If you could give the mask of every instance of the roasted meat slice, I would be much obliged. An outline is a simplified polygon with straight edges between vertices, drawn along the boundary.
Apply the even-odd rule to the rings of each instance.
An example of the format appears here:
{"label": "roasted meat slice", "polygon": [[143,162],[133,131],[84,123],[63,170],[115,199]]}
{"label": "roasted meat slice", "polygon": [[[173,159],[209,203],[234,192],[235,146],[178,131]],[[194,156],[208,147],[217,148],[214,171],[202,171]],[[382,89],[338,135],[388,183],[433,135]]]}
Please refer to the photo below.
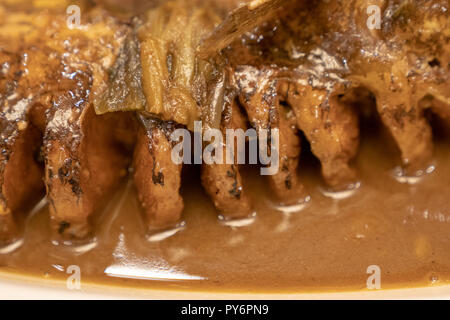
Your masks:
{"label": "roasted meat slice", "polygon": [[287,205],[295,204],[299,202],[304,202],[307,198],[307,193],[303,185],[300,181],[298,173],[299,163],[301,151],[301,141],[295,115],[292,108],[278,100],[278,114],[279,141],[279,172],[270,177],[271,186],[278,200]]}
{"label": "roasted meat slice", "polygon": [[[45,52],[40,52],[34,48],[22,47],[21,39],[27,37],[32,39],[37,36],[36,32],[29,26],[32,20],[29,16],[23,14],[7,15],[4,10],[0,10],[1,21],[0,28],[0,122],[1,135],[0,194],[1,203],[0,242],[8,242],[16,238],[19,234],[20,225],[16,223],[36,202],[39,198],[43,196],[44,186],[42,179],[43,171],[43,162],[39,162],[42,139],[42,121],[33,121],[44,118],[45,114],[39,115],[34,105],[37,97],[36,93],[46,85],[34,75],[28,75],[28,65],[36,66],[37,60],[46,58],[50,66],[54,61],[51,57],[46,56]],[[45,77],[46,73],[43,69],[36,70]],[[46,22],[45,15],[41,21]]]}
{"label": "roasted meat slice", "polygon": [[276,71],[270,68],[263,69],[259,69],[249,66],[239,66],[236,70],[235,75],[237,84],[240,92],[240,101],[246,110],[249,121],[255,127],[257,131],[275,129],[279,130],[279,142],[278,155],[279,169],[277,173],[269,176],[269,180],[275,194],[279,201],[285,204],[290,205],[303,200],[305,196],[304,188],[299,180],[297,171],[299,162],[300,151],[300,138],[298,134],[294,116],[291,112],[280,105],[281,96],[279,94],[279,82],[276,76]]}
{"label": "roasted meat slice", "polygon": [[349,163],[356,154],[359,141],[358,115],[349,105],[343,105],[339,100],[338,93],[334,93],[330,95],[324,90],[316,90],[309,87],[297,83],[288,85],[287,92],[287,101],[292,107],[295,112],[298,126],[304,133],[306,137],[311,143],[311,150],[321,162],[323,175],[328,185],[336,189],[344,189],[356,181],[356,176]]}
{"label": "roasted meat slice", "polygon": [[[448,13],[448,1],[380,1],[376,3],[381,10],[379,29],[367,28],[367,1],[348,1],[343,7],[337,2],[332,2],[328,7],[322,4],[317,7],[323,18],[341,8],[342,10],[341,18],[329,22],[328,28],[343,35],[348,39],[356,39],[356,43],[348,47],[335,45],[335,53],[353,58],[348,60],[349,73],[348,79],[369,89],[375,96],[379,113],[383,122],[390,131],[400,150],[406,175],[420,175],[430,163],[433,153],[431,128],[424,114],[425,108],[429,108],[442,117],[444,105],[449,105],[449,78],[448,64],[450,52],[448,31],[450,24]],[[354,21],[355,29],[349,29],[348,25]],[[421,103],[424,99],[431,103]]]}
{"label": "roasted meat slice", "polygon": [[[37,34],[28,27],[31,18],[23,14],[14,18],[10,16],[1,20],[6,22],[0,25],[0,126],[1,133],[0,142],[1,147],[0,182],[0,199],[1,204],[0,223],[0,243],[8,242],[19,236],[20,227],[17,223],[44,193],[44,184],[42,179],[43,167],[41,151],[42,139],[42,123],[39,119],[46,118],[44,114],[38,116],[39,112],[35,106],[37,91],[44,86],[36,77],[27,73],[29,65],[35,65],[36,60],[46,57],[44,51],[34,55],[37,50],[30,48],[19,50],[21,43],[14,37],[24,37],[26,33],[31,38]],[[40,69],[39,73],[45,78],[45,70]],[[52,59],[48,58],[49,66],[53,63]],[[36,59],[32,59],[29,55],[33,55]],[[24,27],[20,28],[23,23]]]}
{"label": "roasted meat slice", "polygon": [[[242,178],[239,170],[238,153],[246,150],[238,149],[243,147],[244,140],[239,142],[237,138],[233,140],[234,148],[227,153],[227,145],[219,146],[222,150],[223,159],[222,163],[212,163],[208,164],[204,162],[202,165],[202,184],[206,192],[212,200],[219,213],[226,219],[246,218],[252,214],[252,205],[244,188]],[[227,105],[222,118],[221,132],[224,137],[227,129],[240,130],[245,130],[247,126],[245,119],[234,100],[232,104]],[[227,160],[227,156],[231,158]]]}
{"label": "roasted meat slice", "polygon": [[[11,210],[5,207],[4,213],[16,210],[17,202],[32,204],[32,199],[40,196],[39,192],[42,188],[42,170],[33,158],[44,140],[41,156],[45,159],[45,181],[53,226],[61,235],[78,238],[84,237],[90,232],[88,219],[98,207],[104,197],[126,174],[131,157],[124,149],[133,143],[132,132],[120,130],[129,125],[128,116],[110,114],[100,117],[95,114],[92,101],[104,88],[108,76],[107,71],[115,59],[128,28],[109,17],[106,12],[96,9],[85,16],[84,29],[69,29],[64,15],[53,16],[50,10],[36,9],[29,14],[12,11],[1,29],[10,30],[16,28],[14,37],[8,32],[0,38],[0,45],[4,56],[11,56],[13,61],[4,61],[2,72],[7,74],[2,77],[2,109],[4,117],[2,135],[2,141],[5,145],[5,157],[9,152],[11,162],[6,161],[2,176],[3,184],[2,193]],[[14,190],[20,200],[10,197]],[[23,186],[18,188],[19,181]]]}
{"label": "roasted meat slice", "polygon": [[183,201],[180,195],[182,165],[174,162],[172,158],[172,145],[171,134],[175,128],[173,123],[164,122],[157,119],[147,118],[141,115],[137,144],[134,157],[134,180],[137,187],[140,200],[145,212],[145,220],[151,231],[160,230],[174,226],[180,219],[184,206]]}
{"label": "roasted meat slice", "polygon": [[24,217],[27,210],[29,210],[39,198],[43,196],[44,187],[42,179],[43,167],[36,160],[39,155],[41,142],[41,135],[37,128],[28,121],[28,114],[31,102],[27,99],[16,100],[12,99],[5,105],[4,105],[0,114],[0,128],[2,133],[1,146],[0,181],[1,190],[0,197],[0,243],[6,242],[18,235],[18,228],[15,222],[19,215]]}
{"label": "roasted meat slice", "polygon": [[[64,5],[51,5],[41,2],[24,12],[9,1],[0,5],[0,117],[2,157],[0,167],[0,238],[14,231],[14,220],[23,205],[32,204],[42,189],[42,161],[53,228],[63,236],[79,238],[89,234],[89,219],[100,206],[102,201],[126,173],[134,151],[134,177],[149,229],[167,228],[180,221],[183,207],[180,191],[182,165],[170,158],[174,147],[171,134],[179,126],[192,130],[196,120],[203,120],[203,130],[215,129],[224,135],[229,129],[247,129],[246,117],[258,133],[274,129],[280,139],[277,152],[279,171],[267,178],[279,203],[289,205],[304,201],[306,193],[298,174],[301,147],[300,130],[309,142],[313,153],[321,162],[324,181],[334,190],[349,188],[358,177],[350,165],[359,145],[358,113],[367,100],[376,104],[377,111],[400,149],[405,174],[416,175],[423,173],[432,156],[432,132],[426,116],[427,109],[444,119],[450,119],[449,76],[448,66],[450,61],[448,0],[419,1],[381,0],[372,3],[365,0],[337,1],[291,1],[279,0],[247,1],[227,15],[237,1],[176,1],[152,1],[149,10],[130,19],[105,11],[92,3],[82,1],[81,27],[69,28]],[[202,167],[202,183],[220,213],[227,218],[246,217],[253,211],[239,171],[239,162],[235,156],[229,164],[204,163]],[[380,10],[380,29],[368,26],[368,5],[377,5]],[[267,139],[267,152],[273,154],[271,139]],[[136,1],[129,1],[134,8],[140,7]]]}
{"label": "roasted meat slice", "polygon": [[[127,145],[128,141],[120,141],[117,130],[131,124],[125,117],[120,117],[116,114],[111,114],[100,116],[95,115],[92,104],[88,104],[80,113],[65,105],[61,104],[47,127],[44,141],[46,158],[46,174],[47,196],[50,202],[51,223],[56,231],[67,238],[84,238],[91,232],[89,218],[102,204],[106,196],[110,194],[118,184],[127,174],[127,168],[131,160],[130,151]],[[73,101],[67,99],[65,103],[72,105]]]}
{"label": "roasted meat slice", "polygon": [[[444,119],[448,117],[449,90],[448,67],[449,46],[446,31],[450,22],[447,14],[449,4],[444,1],[380,1],[375,4],[380,8],[381,30],[369,29],[367,9],[370,4],[366,1],[355,0],[346,2],[334,1],[296,2],[297,10],[291,10],[283,17],[260,26],[233,43],[225,52],[235,69],[240,91],[250,119],[256,127],[266,123],[275,109],[267,106],[276,94],[281,95],[292,108],[297,118],[297,124],[311,144],[311,149],[321,162],[324,179],[334,189],[342,189],[355,182],[356,176],[349,163],[357,152],[359,131],[357,114],[364,101],[350,100],[356,87],[367,89],[375,97],[378,111],[383,122],[390,131],[402,154],[402,163],[407,175],[421,174],[430,162],[432,154],[432,141],[431,128],[425,117],[425,109],[430,109]],[[280,81],[278,93],[270,84]],[[252,101],[248,96],[257,90],[260,97],[255,93]],[[425,30],[421,34],[416,30]]]}
{"label": "roasted meat slice", "polygon": [[[52,225],[62,235],[75,238],[86,237],[90,231],[89,217],[98,209],[104,199],[127,173],[127,167],[131,160],[129,153],[131,147],[125,144],[132,142],[132,137],[120,136],[130,124],[126,115],[112,114],[97,117],[92,103],[99,93],[103,92],[108,76],[107,72],[116,58],[128,28],[118,24],[100,12],[94,13],[95,20],[89,24],[86,31],[70,31],[59,25],[61,42],[56,41],[52,43],[54,50],[70,53],[62,56],[63,71],[59,74],[59,91],[54,93],[48,113],[44,139],[46,166],[45,171],[47,194],[49,200]],[[127,136],[133,136],[133,127],[130,127]],[[72,39],[71,45],[66,43],[67,39]],[[66,30],[67,34],[62,34]]]}

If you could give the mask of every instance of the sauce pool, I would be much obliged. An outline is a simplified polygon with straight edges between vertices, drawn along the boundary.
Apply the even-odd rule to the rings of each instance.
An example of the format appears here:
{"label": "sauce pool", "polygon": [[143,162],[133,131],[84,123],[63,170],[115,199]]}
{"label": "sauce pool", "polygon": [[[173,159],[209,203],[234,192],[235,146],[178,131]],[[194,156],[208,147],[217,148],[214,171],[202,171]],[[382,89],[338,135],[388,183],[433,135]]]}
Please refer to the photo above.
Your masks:
{"label": "sauce pool", "polygon": [[258,174],[257,168],[242,169],[247,187],[255,205],[256,219],[246,226],[228,226],[220,222],[213,205],[200,186],[198,167],[184,168],[182,194],[185,201],[185,226],[169,237],[159,241],[151,241],[145,236],[141,210],[133,183],[130,179],[117,191],[96,221],[96,240],[80,246],[72,246],[53,241],[48,222],[48,207],[44,205],[27,219],[23,241],[20,247],[7,254],[0,254],[0,271],[31,275],[46,280],[67,278],[65,271],[71,265],[80,266],[82,281],[142,288],[244,292],[307,292],[337,290],[357,290],[366,289],[369,266],[378,266],[381,270],[381,288],[419,287],[446,283],[450,278],[450,189],[450,147],[448,142],[436,142],[434,170],[416,180],[396,179],[394,168],[398,159],[397,153],[378,136],[364,137],[355,165],[358,170],[361,184],[353,193],[342,197],[335,197],[323,190],[317,163],[312,157],[302,157],[301,176],[310,193],[310,201],[296,208],[282,208],[271,202],[266,180]]}

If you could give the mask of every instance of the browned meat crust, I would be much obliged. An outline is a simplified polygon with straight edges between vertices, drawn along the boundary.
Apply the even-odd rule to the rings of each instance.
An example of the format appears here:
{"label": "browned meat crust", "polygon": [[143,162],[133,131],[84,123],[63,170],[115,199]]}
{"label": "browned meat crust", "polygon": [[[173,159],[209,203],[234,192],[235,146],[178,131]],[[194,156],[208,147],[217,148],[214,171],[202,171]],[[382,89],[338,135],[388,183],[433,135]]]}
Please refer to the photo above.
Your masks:
{"label": "browned meat crust", "polygon": [[0,74],[0,130],[1,134],[0,145],[1,152],[0,161],[0,243],[6,242],[15,238],[18,234],[20,229],[16,224],[16,220],[21,217],[33,206],[37,199],[43,196],[44,187],[42,179],[43,169],[42,163],[38,163],[39,153],[42,139],[39,130],[30,121],[32,109],[32,96],[28,94],[28,83],[22,80],[24,71],[23,64],[23,58],[0,47],[0,63],[1,67]]}
{"label": "browned meat crust", "polygon": [[[367,29],[367,0],[300,1],[290,2],[293,7],[278,18],[267,21],[270,14],[262,13],[259,21],[266,21],[241,37],[213,58],[207,53],[208,61],[196,56],[199,42],[219,23],[224,11],[215,9],[228,7],[232,0],[222,5],[215,0],[210,8],[198,1],[192,7],[181,1],[165,1],[162,6],[155,6],[142,17],[126,24],[99,8],[83,11],[83,29],[67,29],[65,15],[46,10],[31,10],[26,13],[0,4],[0,127],[1,131],[0,196],[0,240],[14,231],[14,220],[22,204],[32,204],[42,188],[42,159],[36,159],[43,135],[44,145],[40,154],[45,163],[45,182],[54,229],[64,236],[83,237],[89,234],[89,219],[97,210],[104,197],[126,173],[137,134],[138,143],[134,154],[135,178],[149,227],[165,228],[180,220],[183,202],[179,193],[181,166],[173,163],[170,157],[172,146],[169,135],[177,122],[191,128],[193,120],[203,119],[208,127],[224,129],[247,127],[236,105],[229,106],[228,90],[237,95],[251,125],[259,132],[264,129],[279,129],[279,172],[268,179],[280,203],[291,204],[304,198],[305,191],[297,173],[301,148],[298,130],[302,131],[321,163],[324,180],[333,189],[347,188],[358,177],[350,165],[359,144],[358,112],[365,98],[354,93],[360,87],[376,100],[377,110],[401,151],[402,162],[407,174],[419,174],[429,163],[433,153],[431,128],[425,116],[427,109],[449,121],[449,72],[450,54],[448,4],[447,0],[419,1],[382,0],[376,1],[382,12],[382,26],[380,30]],[[248,216],[251,206],[236,162],[231,165],[203,165],[202,183],[221,214],[227,217]],[[139,109],[163,120],[143,118],[137,132],[134,114],[108,112]],[[233,36],[217,43],[228,44],[243,30],[226,29],[226,23],[221,27]],[[284,7],[285,0],[268,0],[266,6]],[[252,14],[253,1],[249,7],[234,11]],[[229,79],[234,88],[225,87]],[[246,27],[254,24],[247,18]],[[54,10],[65,8],[65,3]]]}
{"label": "browned meat crust", "polygon": [[[402,154],[402,163],[408,175],[416,175],[429,165],[432,153],[432,139],[430,126],[424,116],[424,110],[429,108],[442,117],[446,118],[449,102],[448,93],[450,89],[448,75],[449,48],[448,33],[449,28],[448,1],[377,1],[383,23],[380,30],[370,30],[367,25],[369,2],[362,0],[348,1],[331,1],[297,2],[297,10],[293,10],[284,18],[260,27],[233,44],[227,51],[227,56],[236,70],[256,68],[261,74],[257,82],[242,89],[251,91],[253,86],[270,97],[271,88],[263,89],[266,84],[277,79],[290,84],[286,99],[296,114],[298,127],[311,143],[313,153],[320,159],[325,180],[333,188],[340,189],[356,178],[349,164],[357,149],[359,131],[356,113],[351,106],[358,107],[358,103],[353,102],[349,104],[341,96],[350,95],[353,88],[362,86],[370,91],[376,98],[378,111],[384,124],[388,127]],[[262,112],[255,115],[258,121],[269,116],[270,110],[261,108]]]}
{"label": "browned meat crust", "polygon": [[178,165],[173,162],[171,157],[172,145],[170,138],[170,134],[174,127],[172,123],[165,123],[159,120],[145,118],[141,116],[141,124],[138,133],[138,138],[134,158],[134,180],[137,187],[140,200],[145,212],[145,219],[150,229],[163,229],[175,225],[180,219],[184,206],[180,193],[182,165]]}
{"label": "browned meat crust", "polygon": [[10,130],[14,130],[5,144],[1,143],[0,183],[1,187],[0,202],[0,242],[3,242],[17,235],[18,229],[14,220],[19,214],[23,217],[26,211],[29,210],[38,199],[43,196],[44,187],[42,179],[43,170],[42,165],[37,162],[35,158],[39,153],[41,137],[39,131],[25,120],[19,120],[19,122],[13,122],[7,119],[10,113],[0,115],[0,126],[3,134]]}
{"label": "browned meat crust", "polygon": [[[46,152],[46,175],[47,195],[50,202],[50,210],[52,226],[62,235],[70,237],[81,238],[87,236],[91,230],[89,218],[101,206],[107,195],[111,193],[122,179],[127,175],[127,168],[131,160],[129,150],[117,140],[113,133],[115,129],[123,126],[123,118],[116,114],[112,114],[101,116],[96,116],[92,105],[89,105],[82,111],[79,128],[73,128],[67,136],[62,132],[47,131],[45,140]],[[80,135],[81,139],[73,139],[73,135]]]}
{"label": "browned meat crust", "polygon": [[296,84],[288,85],[287,94],[287,101],[292,107],[295,112],[298,126],[305,134],[311,145],[311,149],[321,162],[322,166],[323,177],[329,185],[337,189],[344,189],[356,179],[356,175],[349,165],[350,160],[356,155],[359,139],[359,130],[357,113],[348,106],[342,104],[339,100],[337,92],[330,96],[323,90],[315,90],[310,87]]}
{"label": "browned meat crust", "polygon": [[279,88],[279,82],[276,78],[276,72],[271,69],[258,69],[246,66],[238,68],[236,72],[237,83],[241,93],[240,100],[246,111],[250,122],[256,129],[257,131],[264,130],[278,129],[280,141],[278,151],[279,170],[276,174],[269,176],[269,181],[278,200],[285,204],[292,204],[299,201],[305,197],[304,187],[299,180],[297,169],[298,169],[301,142],[293,113],[280,105],[280,99],[283,97],[278,94]]}
{"label": "browned meat crust", "polygon": [[301,182],[298,174],[299,160],[301,152],[301,140],[299,136],[299,131],[296,122],[295,114],[293,113],[292,109],[287,106],[281,105],[278,101],[278,108],[279,118],[278,122],[279,134],[279,172],[269,178],[272,190],[273,190],[277,199],[285,205],[289,205],[300,202],[305,200],[306,194],[306,190]]}
{"label": "browned meat crust", "polygon": [[[127,117],[116,115],[96,116],[91,102],[105,85],[107,77],[106,72],[116,57],[127,27],[116,22],[102,11],[93,11],[92,16],[86,15],[86,31],[69,30],[64,16],[52,16],[51,11],[37,10],[29,14],[14,13],[1,27],[13,32],[4,34],[0,38],[3,71],[2,84],[2,109],[4,118],[2,143],[9,143],[3,147],[10,156],[2,172],[2,193],[8,205],[3,212],[17,211],[15,202],[33,204],[32,196],[39,197],[42,186],[42,168],[34,161],[35,149],[40,147],[44,135],[45,180],[53,227],[61,235],[79,238],[86,236],[90,230],[88,219],[96,210],[104,197],[125,175],[131,158],[122,148],[122,143],[132,143],[132,138],[117,139],[117,130],[125,125]],[[11,191],[16,191],[17,199],[11,198]],[[20,188],[16,187],[19,182],[24,185]],[[10,49],[15,55],[8,54]]]}
{"label": "browned meat crust", "polygon": [[[206,192],[212,200],[216,208],[221,215],[227,219],[242,218],[249,217],[252,213],[252,208],[250,200],[244,188],[237,160],[237,150],[238,146],[236,141],[235,143],[234,164],[230,164],[226,161],[227,153],[226,146],[223,147],[223,164],[202,164],[202,184]],[[235,101],[224,110],[221,128],[222,134],[226,136],[226,129],[239,129],[246,130],[247,124]]]}

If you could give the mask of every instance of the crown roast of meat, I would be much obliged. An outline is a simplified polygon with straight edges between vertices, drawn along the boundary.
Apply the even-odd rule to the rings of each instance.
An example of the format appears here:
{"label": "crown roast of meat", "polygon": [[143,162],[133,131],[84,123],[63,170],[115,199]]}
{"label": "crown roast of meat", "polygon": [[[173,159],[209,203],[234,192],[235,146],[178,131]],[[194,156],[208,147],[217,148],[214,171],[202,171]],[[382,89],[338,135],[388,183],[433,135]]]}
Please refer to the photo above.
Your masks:
{"label": "crown roast of meat", "polygon": [[[203,129],[271,129],[279,129],[279,172],[266,178],[279,202],[288,205],[303,201],[308,194],[298,175],[301,145],[300,130],[310,143],[312,153],[320,160],[324,181],[332,190],[343,190],[356,182],[358,176],[351,164],[359,145],[359,112],[368,103],[376,104],[376,111],[398,145],[405,174],[415,175],[430,164],[433,151],[431,129],[424,112],[429,109],[444,120],[450,120],[449,72],[450,64],[450,25],[448,1],[365,0],[333,1],[280,0],[252,1],[231,10],[237,1],[180,1],[155,2],[142,13],[124,17],[103,9],[106,5],[81,4],[81,27],[68,29],[65,1],[55,5],[40,1],[28,12],[17,10],[12,1],[0,6],[0,126],[1,130],[0,195],[0,241],[10,241],[18,231],[21,217],[47,192],[52,228],[63,237],[82,238],[91,234],[90,218],[125,176],[130,165],[149,228],[166,228],[180,221],[183,209],[183,200],[180,195],[182,165],[174,164],[170,156],[174,143],[169,136],[177,128],[194,129],[194,121],[202,119]],[[227,218],[249,217],[253,212],[236,159],[235,164],[203,164],[201,178],[203,186],[220,214]],[[381,24],[379,30],[367,27],[367,7],[376,4],[381,10]]]}

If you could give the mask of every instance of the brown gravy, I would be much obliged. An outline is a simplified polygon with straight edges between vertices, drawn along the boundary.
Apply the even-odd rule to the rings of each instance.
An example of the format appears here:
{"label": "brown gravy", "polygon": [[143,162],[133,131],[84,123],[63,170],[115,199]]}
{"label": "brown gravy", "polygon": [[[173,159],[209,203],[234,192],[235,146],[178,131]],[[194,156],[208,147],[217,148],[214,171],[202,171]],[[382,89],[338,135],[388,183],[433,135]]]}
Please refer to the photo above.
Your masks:
{"label": "brown gravy", "polygon": [[436,143],[434,172],[426,175],[416,184],[401,183],[395,180],[392,168],[396,166],[397,154],[380,136],[364,138],[355,165],[360,173],[361,187],[348,198],[337,200],[325,196],[320,190],[319,169],[314,160],[302,160],[302,176],[311,194],[311,201],[299,212],[288,214],[274,208],[264,178],[259,176],[257,170],[244,170],[249,190],[254,200],[257,216],[253,224],[243,227],[231,227],[220,224],[213,206],[202,190],[196,167],[184,171],[183,192],[186,206],[184,214],[186,225],[185,229],[162,241],[150,243],[144,236],[141,211],[131,179],[117,192],[97,222],[97,246],[83,253],[74,251],[73,247],[52,244],[48,221],[48,211],[46,206],[27,219],[23,246],[9,254],[0,254],[0,271],[32,275],[44,280],[65,279],[69,276],[63,271],[71,264],[81,268],[81,281],[147,288],[247,292],[305,292],[335,290],[357,290],[366,288],[368,266],[377,264],[381,269],[381,288],[429,286],[446,283],[450,278],[450,191],[448,184],[450,177],[450,146],[447,139]]}

